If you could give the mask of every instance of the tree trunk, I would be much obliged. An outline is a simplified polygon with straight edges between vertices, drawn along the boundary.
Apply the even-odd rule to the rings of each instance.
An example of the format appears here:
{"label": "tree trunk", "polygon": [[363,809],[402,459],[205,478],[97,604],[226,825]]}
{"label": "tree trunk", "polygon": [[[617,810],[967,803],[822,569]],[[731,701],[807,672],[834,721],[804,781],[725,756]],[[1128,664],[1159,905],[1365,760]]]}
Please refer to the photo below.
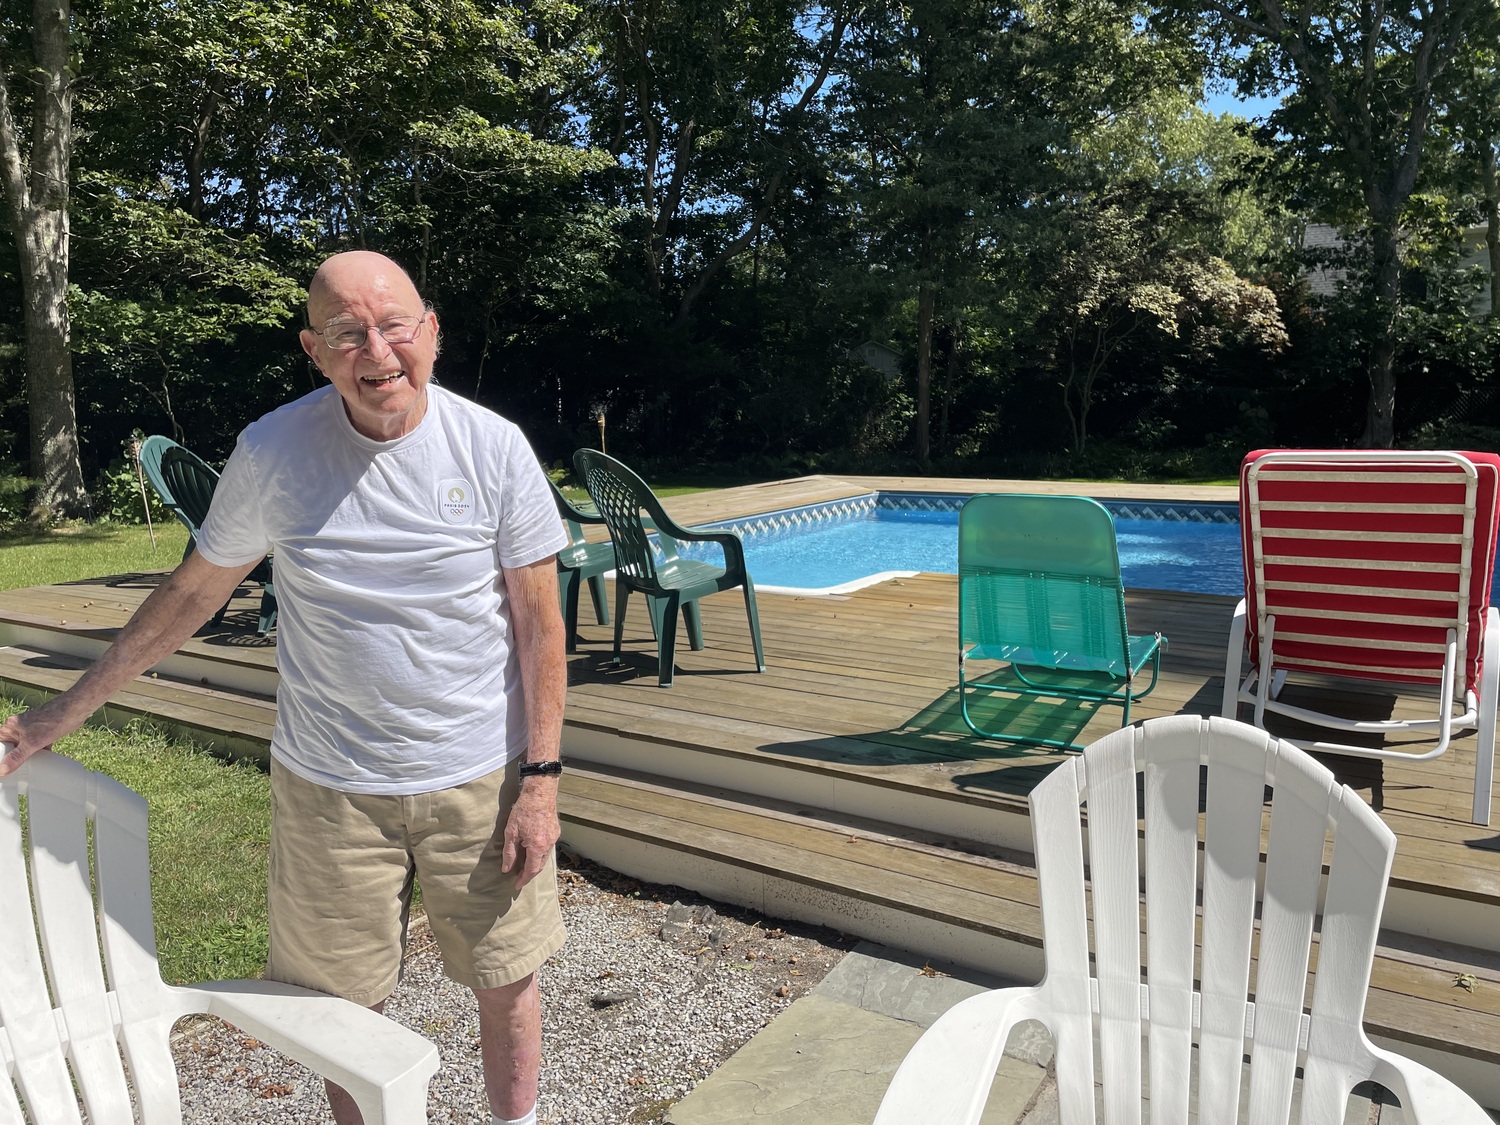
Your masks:
{"label": "tree trunk", "polygon": [[931,284],[923,283],[919,290],[917,366],[917,390],[916,455],[919,462],[928,462],[930,453],[931,360],[935,296],[935,289]]}
{"label": "tree trunk", "polygon": [[1375,331],[1368,368],[1370,392],[1367,408],[1367,421],[1361,443],[1365,448],[1382,449],[1394,448],[1394,431],[1396,322],[1399,305],[1399,246],[1396,220],[1393,216],[1383,220],[1377,217],[1372,232],[1373,327]]}
{"label": "tree trunk", "polygon": [[35,0],[32,38],[35,63],[27,78],[33,84],[31,152],[24,161],[10,96],[11,75],[0,70],[0,170],[19,259],[27,350],[27,387],[33,476],[39,481],[32,509],[42,517],[88,515],[89,498],[83,484],[77,436],[67,294],[69,267],[69,191],[73,87],[69,64],[71,17],[70,0]]}
{"label": "tree trunk", "polygon": [[27,347],[27,384],[32,472],[39,482],[33,510],[44,517],[55,515],[78,517],[89,515],[89,498],[83,484],[79,452],[70,343],[70,326],[67,293],[69,264],[68,243],[68,214],[64,206],[53,209],[36,208],[20,244]]}
{"label": "tree trunk", "polygon": [[964,327],[962,315],[954,319],[948,330],[945,357],[944,383],[940,400],[938,431],[938,448],[943,451],[949,448],[951,406],[955,393],[955,384],[960,381],[965,373],[967,356],[964,344]]}
{"label": "tree trunk", "polygon": [[204,163],[213,120],[226,85],[226,78],[221,74],[214,74],[209,78],[194,127],[193,140],[186,163],[188,186],[187,212],[195,220],[202,220],[204,204]]}

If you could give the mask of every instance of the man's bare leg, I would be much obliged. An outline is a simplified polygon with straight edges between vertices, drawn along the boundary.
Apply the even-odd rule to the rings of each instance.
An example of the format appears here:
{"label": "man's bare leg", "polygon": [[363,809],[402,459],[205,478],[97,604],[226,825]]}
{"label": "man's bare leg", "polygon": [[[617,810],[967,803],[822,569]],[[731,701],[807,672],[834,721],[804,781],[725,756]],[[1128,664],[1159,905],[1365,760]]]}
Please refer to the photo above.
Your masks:
{"label": "man's bare leg", "polygon": [[541,1017],[539,993],[535,975],[531,974],[520,981],[496,988],[474,990],[479,1005],[481,1052],[487,1093],[492,1113],[504,1120],[520,1119],[537,1104],[541,1052]]}
{"label": "man's bare leg", "polygon": [[[354,1099],[341,1087],[330,1081],[325,1080],[325,1089],[334,1119],[340,1125],[363,1125],[363,1117]],[[379,1013],[383,1012],[386,1001],[382,1000],[378,1003],[370,1006],[371,1010]]]}
{"label": "man's bare leg", "polygon": [[[517,983],[492,989],[474,990],[479,1005],[481,1050],[487,1096],[492,1112],[503,1119],[519,1119],[537,1104],[541,1049],[541,1019],[539,993],[534,973]],[[335,1121],[340,1125],[363,1125],[363,1119],[352,1096],[331,1081],[324,1084]],[[379,1013],[384,1007],[384,1001],[370,1007]]]}

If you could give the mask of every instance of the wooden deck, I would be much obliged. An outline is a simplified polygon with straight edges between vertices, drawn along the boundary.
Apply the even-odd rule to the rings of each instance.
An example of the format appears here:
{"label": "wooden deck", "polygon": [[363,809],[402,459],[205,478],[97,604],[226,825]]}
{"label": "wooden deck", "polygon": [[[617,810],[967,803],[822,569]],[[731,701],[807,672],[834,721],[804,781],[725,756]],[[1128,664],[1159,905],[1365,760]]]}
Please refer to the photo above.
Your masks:
{"label": "wooden deck", "polygon": [[[754,672],[742,600],[735,591],[703,603],[706,649],[693,653],[680,644],[675,687],[660,689],[649,621],[638,599],[627,615],[623,664],[609,660],[613,628],[592,624],[585,595],[580,651],[570,658],[563,816],[567,844],[610,866],[1019,977],[1038,973],[1040,936],[1025,795],[1063,754],[971,737],[956,711],[956,579],[923,574],[833,598],[763,593],[759,600],[768,671]],[[1368,1014],[1371,1032],[1444,1069],[1489,1104],[1500,1105],[1500,832],[1468,823],[1474,750],[1471,736],[1433,763],[1327,759],[1339,774],[1375,805],[1400,838]],[[252,635],[258,597],[247,586],[222,627],[192,639],[174,663],[115,697],[114,714],[156,714],[243,753],[264,752],[273,718],[274,641]],[[160,578],[131,575],[0,595],[0,691],[43,695],[67,686]],[[1161,630],[1169,639],[1161,684],[1135,714],[1218,713],[1231,598],[1131,590],[1127,608],[1134,631]],[[928,491],[994,490],[997,482],[818,478],[678,498],[669,504],[677,518],[699,522],[918,483]],[[1120,711],[1036,700],[1001,705],[1008,730],[1044,730],[1085,742],[1118,726]],[[1413,699],[1374,693],[1362,701],[1375,711],[1409,712]],[[1171,499],[1233,501],[1233,489],[1172,490]],[[1115,494],[1147,499],[1153,490],[1121,486]]]}

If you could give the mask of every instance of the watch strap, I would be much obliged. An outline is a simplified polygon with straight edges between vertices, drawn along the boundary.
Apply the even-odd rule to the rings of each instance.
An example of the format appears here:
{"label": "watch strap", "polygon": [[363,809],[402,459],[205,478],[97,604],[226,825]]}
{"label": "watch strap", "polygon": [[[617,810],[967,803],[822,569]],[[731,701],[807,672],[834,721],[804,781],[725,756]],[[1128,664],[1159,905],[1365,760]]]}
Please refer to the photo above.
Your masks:
{"label": "watch strap", "polygon": [[521,778],[536,776],[557,776],[563,772],[563,763],[559,760],[549,760],[551,761],[524,762],[520,765],[518,773]]}

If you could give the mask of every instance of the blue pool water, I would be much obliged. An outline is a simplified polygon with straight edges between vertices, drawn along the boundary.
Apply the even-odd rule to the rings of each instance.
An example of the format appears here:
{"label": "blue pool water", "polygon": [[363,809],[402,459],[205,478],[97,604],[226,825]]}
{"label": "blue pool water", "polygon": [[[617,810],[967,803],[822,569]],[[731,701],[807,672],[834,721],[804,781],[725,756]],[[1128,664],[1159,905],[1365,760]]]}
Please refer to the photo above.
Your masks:
{"label": "blue pool water", "polygon": [[[766,534],[745,535],[747,566],[758,587],[823,588],[844,585],[887,570],[957,573],[958,511],[923,512],[876,510],[858,516]],[[1237,595],[1244,592],[1238,524],[1116,518],[1116,526],[1124,584],[1129,587],[1191,591]],[[711,559],[717,547],[702,555]]]}

